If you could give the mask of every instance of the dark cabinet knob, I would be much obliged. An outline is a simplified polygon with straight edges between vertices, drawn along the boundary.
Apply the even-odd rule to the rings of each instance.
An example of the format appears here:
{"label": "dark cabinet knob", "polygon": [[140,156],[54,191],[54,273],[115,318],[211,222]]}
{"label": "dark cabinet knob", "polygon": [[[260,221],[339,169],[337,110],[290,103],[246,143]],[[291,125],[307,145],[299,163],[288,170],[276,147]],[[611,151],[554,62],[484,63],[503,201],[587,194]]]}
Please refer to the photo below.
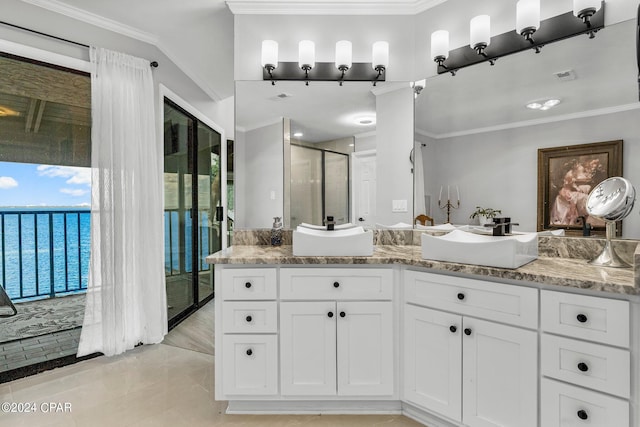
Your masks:
{"label": "dark cabinet knob", "polygon": [[252,285],[251,282],[247,282],[246,281],[245,286],[247,289],[251,288]]}
{"label": "dark cabinet knob", "polygon": [[250,322],[252,321],[252,317],[253,316],[249,315],[247,316],[246,317],[246,322]]}
{"label": "dark cabinet knob", "polygon": [[459,300],[463,300],[465,299],[465,295],[463,293],[459,293],[458,292],[457,297]]}
{"label": "dark cabinet knob", "polygon": [[329,318],[332,318],[334,316],[333,312],[328,312],[328,314],[327,314]]}
{"label": "dark cabinet knob", "polygon": [[338,288],[340,286],[339,281],[338,283],[337,281],[333,283],[334,288]]}
{"label": "dark cabinet knob", "polygon": [[465,328],[464,331],[465,334],[469,336],[469,334],[470,336],[472,332],[470,328]]}
{"label": "dark cabinet knob", "polygon": [[579,410],[577,413],[578,418],[580,418],[582,420],[587,420],[588,418],[588,413],[584,410]]}
{"label": "dark cabinet knob", "polygon": [[453,325],[449,327],[450,332],[455,333],[457,331],[457,327]]}
{"label": "dark cabinet knob", "polygon": [[582,314],[578,314],[577,316],[577,320],[581,323],[583,323],[587,322],[588,319],[586,315]]}
{"label": "dark cabinet knob", "polygon": [[360,222],[364,222],[365,221],[363,217],[359,217],[358,220]]}
{"label": "dark cabinet knob", "polygon": [[588,365],[586,363],[580,362],[577,366],[580,371],[583,372],[587,372],[589,369]]}
{"label": "dark cabinet knob", "polygon": [[339,313],[340,317],[344,318],[346,315],[347,314],[343,311],[342,311]]}
{"label": "dark cabinet knob", "polygon": [[246,352],[247,356],[251,356],[253,353],[252,349],[247,349]]}

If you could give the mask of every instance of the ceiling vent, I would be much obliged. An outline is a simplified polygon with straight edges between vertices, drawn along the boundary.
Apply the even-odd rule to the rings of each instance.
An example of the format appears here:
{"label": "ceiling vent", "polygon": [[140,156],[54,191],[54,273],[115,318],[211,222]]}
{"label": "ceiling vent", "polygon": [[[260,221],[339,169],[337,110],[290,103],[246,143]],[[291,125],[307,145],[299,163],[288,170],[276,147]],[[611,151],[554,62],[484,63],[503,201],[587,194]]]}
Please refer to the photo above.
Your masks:
{"label": "ceiling vent", "polygon": [[574,70],[565,70],[567,71],[563,71],[554,73],[554,76],[560,81],[568,81],[575,80],[577,77]]}

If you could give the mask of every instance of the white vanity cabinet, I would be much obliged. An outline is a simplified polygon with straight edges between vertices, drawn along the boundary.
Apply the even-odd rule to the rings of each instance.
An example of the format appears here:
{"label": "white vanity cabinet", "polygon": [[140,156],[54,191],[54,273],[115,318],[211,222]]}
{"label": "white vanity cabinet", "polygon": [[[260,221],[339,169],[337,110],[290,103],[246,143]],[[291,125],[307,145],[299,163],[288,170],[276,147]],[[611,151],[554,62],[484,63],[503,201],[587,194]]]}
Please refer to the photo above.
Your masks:
{"label": "white vanity cabinet", "polygon": [[496,323],[512,318],[510,322],[537,330],[538,291],[534,289],[475,280],[406,270],[404,278],[405,291],[404,318],[404,400],[416,406],[470,427],[506,426],[517,427],[537,427],[538,398],[537,331]]}
{"label": "white vanity cabinet", "polygon": [[541,366],[543,377],[541,384],[541,419],[543,427],[616,426],[630,426],[631,371],[629,302],[605,298],[542,290],[541,295],[542,332],[541,339]]}
{"label": "white vanity cabinet", "polygon": [[281,390],[283,396],[392,396],[394,392],[394,359],[392,287],[392,271],[388,269],[344,269],[282,268],[280,272],[280,332]]}

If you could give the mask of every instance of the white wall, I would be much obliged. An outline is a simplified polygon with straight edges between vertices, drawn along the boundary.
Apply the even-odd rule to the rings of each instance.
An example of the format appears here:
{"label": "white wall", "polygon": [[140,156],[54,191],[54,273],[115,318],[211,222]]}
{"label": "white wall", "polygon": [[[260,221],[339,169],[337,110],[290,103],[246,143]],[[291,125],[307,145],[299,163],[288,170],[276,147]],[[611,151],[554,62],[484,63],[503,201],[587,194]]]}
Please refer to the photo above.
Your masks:
{"label": "white wall", "polygon": [[[239,229],[252,228],[271,228],[275,216],[283,217],[283,185],[284,177],[283,144],[283,124],[281,120],[280,122],[246,132],[236,131],[236,142],[235,146],[236,166],[234,173],[236,188],[236,221],[234,226]],[[273,191],[274,199],[270,198]]]}
{"label": "white wall", "polygon": [[[537,211],[537,149],[543,148],[617,140],[622,139],[624,143],[623,156],[623,175],[631,181],[640,193],[640,168],[637,163],[640,158],[640,111],[636,109],[618,113],[487,133],[430,141],[423,150],[425,169],[425,192],[432,195],[432,212],[437,223],[443,223],[445,219],[444,211],[437,208],[437,196],[441,185],[456,185],[460,186],[461,208],[452,212],[452,222],[459,224],[471,223],[469,216],[476,206],[490,207],[501,209],[504,216],[508,216],[520,224],[517,230],[536,231]],[[637,203],[632,212],[623,222],[623,237],[636,239],[640,238],[640,203]]]}
{"label": "white wall", "polygon": [[[413,175],[411,171],[410,152],[413,147],[414,141],[413,89],[407,85],[395,90],[376,94],[376,111],[377,115],[376,134],[377,141],[376,182],[376,223],[390,225],[400,222],[413,224]],[[407,200],[407,212],[392,212],[392,200]]]}

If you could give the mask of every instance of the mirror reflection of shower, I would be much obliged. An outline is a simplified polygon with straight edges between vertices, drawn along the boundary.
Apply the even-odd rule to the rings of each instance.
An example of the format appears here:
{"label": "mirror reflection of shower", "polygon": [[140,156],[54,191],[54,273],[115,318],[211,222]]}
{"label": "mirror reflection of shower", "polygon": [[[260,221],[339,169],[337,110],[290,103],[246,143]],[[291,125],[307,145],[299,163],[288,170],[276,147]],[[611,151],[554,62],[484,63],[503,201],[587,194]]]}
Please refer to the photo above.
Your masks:
{"label": "mirror reflection of shower", "polygon": [[291,185],[290,189],[291,205],[291,229],[302,223],[320,225],[324,224],[324,219],[329,215],[333,216],[336,224],[342,224],[349,221],[349,155],[344,153],[297,144],[292,141],[291,148]]}

